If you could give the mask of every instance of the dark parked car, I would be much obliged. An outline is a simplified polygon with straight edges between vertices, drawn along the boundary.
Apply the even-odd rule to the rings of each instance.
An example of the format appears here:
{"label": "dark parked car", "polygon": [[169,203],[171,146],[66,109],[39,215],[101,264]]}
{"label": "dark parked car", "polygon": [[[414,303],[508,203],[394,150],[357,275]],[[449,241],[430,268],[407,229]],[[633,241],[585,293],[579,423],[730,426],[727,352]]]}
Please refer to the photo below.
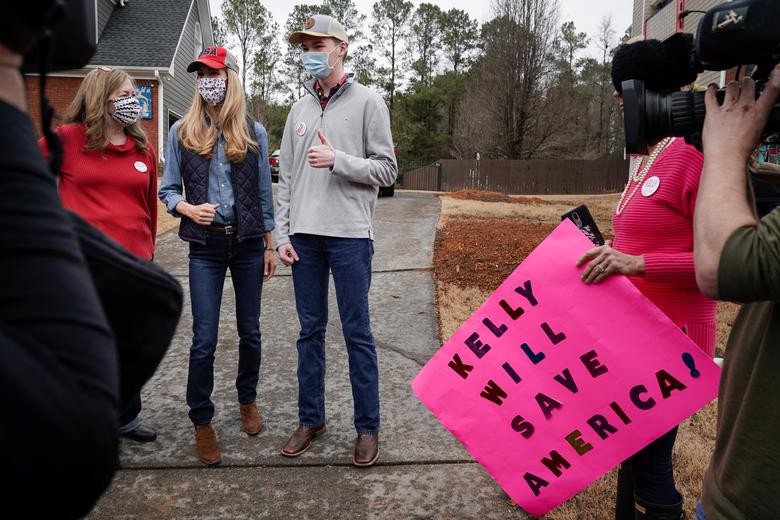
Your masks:
{"label": "dark parked car", "polygon": [[271,176],[272,182],[278,182],[279,170],[279,161],[280,149],[276,149],[269,157],[269,163],[271,172]]}
{"label": "dark parked car", "polygon": [[379,187],[378,197],[382,197],[394,197],[394,192],[395,186],[393,183],[393,185],[385,187]]}
{"label": "dark parked car", "polygon": [[[394,197],[395,183],[394,185],[383,187],[379,187],[378,196],[381,197],[387,196],[388,197]],[[397,155],[396,152],[397,145],[394,143],[393,147],[393,151],[394,155]]]}

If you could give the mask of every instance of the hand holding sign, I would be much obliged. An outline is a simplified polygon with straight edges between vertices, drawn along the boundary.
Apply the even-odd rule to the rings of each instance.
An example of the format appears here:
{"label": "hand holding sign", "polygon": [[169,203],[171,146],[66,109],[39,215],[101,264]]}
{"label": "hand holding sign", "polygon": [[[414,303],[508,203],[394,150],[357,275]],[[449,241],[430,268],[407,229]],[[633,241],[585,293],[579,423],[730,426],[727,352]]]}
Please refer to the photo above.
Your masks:
{"label": "hand holding sign", "polygon": [[613,274],[621,274],[629,276],[636,276],[644,273],[644,257],[641,255],[629,255],[612,248],[610,243],[602,246],[590,249],[577,261],[576,266],[579,267],[590,261],[581,276],[582,280],[587,284],[600,282],[604,280],[609,276]]}
{"label": "hand holding sign", "polygon": [[314,146],[309,149],[307,158],[310,165],[315,168],[332,168],[335,163],[335,150],[329,141],[321,130],[318,130],[318,137],[321,143],[321,145]]}

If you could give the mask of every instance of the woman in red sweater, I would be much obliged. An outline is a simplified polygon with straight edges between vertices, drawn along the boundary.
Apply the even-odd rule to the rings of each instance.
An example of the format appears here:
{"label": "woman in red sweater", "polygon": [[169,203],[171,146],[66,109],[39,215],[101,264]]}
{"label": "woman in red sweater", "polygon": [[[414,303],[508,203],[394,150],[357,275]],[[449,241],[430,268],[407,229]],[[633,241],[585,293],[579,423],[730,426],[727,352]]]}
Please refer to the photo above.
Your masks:
{"label": "woman in red sweater", "polygon": [[[584,283],[599,283],[614,274],[626,274],[638,289],[673,321],[708,355],[714,355],[716,336],[716,302],[702,295],[696,283],[693,259],[693,215],[703,162],[702,154],[682,139],[667,138],[651,147],[648,156],[637,158],[630,169],[628,181],[613,215],[614,244],[591,249],[580,258],[577,265],[588,264],[581,275]],[[615,519],[622,520],[640,518],[672,520],[683,518],[682,498],[675,486],[672,464],[672,451],[677,431],[677,426],[620,465]],[[696,74],[674,69],[674,63],[686,63],[691,44],[680,36],[661,43],[653,39],[622,46],[616,51],[612,65],[612,78],[622,110],[622,80],[642,79],[648,89],[664,93],[675,91],[695,80]]]}
{"label": "woman in red sweater", "polygon": [[[91,71],[84,79],[65,116],[69,123],[55,129],[64,147],[59,180],[59,191],[63,206],[81,216],[132,253],[146,260],[153,258],[157,219],[157,163],[156,156],[137,120],[140,113],[140,105],[132,78],[125,72],[102,67]],[[156,432],[142,423],[139,417],[142,404],[140,394],[133,395],[128,405],[120,414],[120,432],[124,437],[140,442],[150,442],[156,440]],[[41,138],[40,145],[47,154],[45,140]]]}

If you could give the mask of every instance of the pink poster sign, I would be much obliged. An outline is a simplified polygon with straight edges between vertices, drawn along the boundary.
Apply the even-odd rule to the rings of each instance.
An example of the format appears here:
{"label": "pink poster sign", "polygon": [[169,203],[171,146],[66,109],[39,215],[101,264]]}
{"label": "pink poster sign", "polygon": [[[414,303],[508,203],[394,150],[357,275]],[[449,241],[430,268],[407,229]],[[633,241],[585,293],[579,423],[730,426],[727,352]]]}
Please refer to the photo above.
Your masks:
{"label": "pink poster sign", "polygon": [[411,383],[415,394],[524,510],[539,516],[563,503],[623,461],[710,402],[717,394],[720,368],[623,276],[613,276],[600,284],[584,285],[575,262],[592,244],[569,220],[565,220],[501,285],[430,360]]}

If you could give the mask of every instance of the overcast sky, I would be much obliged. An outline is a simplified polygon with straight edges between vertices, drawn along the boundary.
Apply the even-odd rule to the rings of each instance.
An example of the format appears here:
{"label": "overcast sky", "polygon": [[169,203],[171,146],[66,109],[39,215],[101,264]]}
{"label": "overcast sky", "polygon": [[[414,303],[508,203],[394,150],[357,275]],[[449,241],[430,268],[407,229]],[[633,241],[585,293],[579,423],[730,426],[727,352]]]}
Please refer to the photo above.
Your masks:
{"label": "overcast sky", "polygon": [[[559,0],[561,22],[573,20],[578,30],[586,32],[593,40],[598,31],[602,18],[611,15],[616,37],[620,37],[631,24],[633,2],[629,0]],[[429,0],[429,2],[437,5],[444,10],[456,8],[466,11],[481,23],[488,21],[491,17],[490,2],[483,0]],[[292,8],[297,2],[289,0],[263,0],[264,6],[269,9],[275,21],[283,28],[287,18]],[[360,12],[370,17],[371,11],[375,0],[355,0],[355,4]],[[209,0],[212,16],[220,13],[221,0]],[[595,58],[598,54],[593,41],[587,52]],[[411,0],[416,5],[420,4],[420,0]],[[303,3],[316,3],[312,0]]]}

